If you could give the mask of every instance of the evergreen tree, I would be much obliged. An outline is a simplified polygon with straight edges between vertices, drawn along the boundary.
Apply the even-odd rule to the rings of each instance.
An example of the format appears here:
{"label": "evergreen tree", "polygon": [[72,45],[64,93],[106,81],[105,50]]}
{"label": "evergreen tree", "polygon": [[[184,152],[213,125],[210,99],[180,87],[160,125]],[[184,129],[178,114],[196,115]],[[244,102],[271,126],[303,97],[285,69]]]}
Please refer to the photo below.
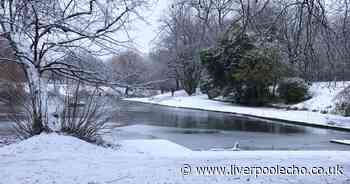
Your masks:
{"label": "evergreen tree", "polygon": [[[262,105],[266,103],[270,96],[269,86],[273,85],[282,75],[281,70],[284,66],[280,63],[278,49],[260,47],[256,46],[253,37],[243,31],[238,25],[230,34],[220,41],[217,47],[202,51],[201,56],[201,60],[208,73],[207,80],[202,87],[202,91],[207,92],[208,96],[212,98],[219,95],[226,97],[232,97],[236,103],[250,105]],[[220,91],[220,93],[210,94],[208,93],[212,91]]]}

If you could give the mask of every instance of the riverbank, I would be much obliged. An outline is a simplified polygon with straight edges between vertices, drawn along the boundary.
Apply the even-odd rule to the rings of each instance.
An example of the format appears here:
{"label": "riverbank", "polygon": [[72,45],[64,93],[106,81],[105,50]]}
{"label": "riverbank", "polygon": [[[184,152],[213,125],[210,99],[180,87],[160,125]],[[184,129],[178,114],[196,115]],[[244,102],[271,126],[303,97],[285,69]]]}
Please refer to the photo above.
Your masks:
{"label": "riverbank", "polygon": [[[12,145],[0,148],[1,164],[0,183],[7,183],[18,184],[22,183],[31,184],[63,183],[68,184],[87,184],[148,183],[175,183],[179,184],[192,183],[277,183],[283,184],[312,183],[346,183],[350,181],[348,174],[350,167],[350,152],[337,151],[193,151],[165,140],[138,140],[120,141],[114,148],[106,148],[94,145],[72,137],[53,134],[42,134]],[[255,172],[251,175],[240,176],[239,174],[226,176],[215,174],[211,176],[199,176],[195,167],[206,166],[231,168],[231,164],[237,167],[294,167],[304,167],[308,169],[315,167],[323,167],[326,171],[329,167],[340,166],[344,174],[331,176],[285,175],[263,176]]]}
{"label": "riverbank", "polygon": [[[189,96],[183,91],[176,91],[174,97],[169,93],[159,95],[147,98],[129,98],[123,100],[138,102],[154,104],[174,107],[204,110],[219,112],[232,113],[247,116],[272,120],[277,120],[296,124],[341,130],[350,131],[350,117],[344,117],[339,115],[327,114],[323,114],[320,112],[313,112],[312,106],[317,106],[318,109],[329,108],[331,101],[330,95],[324,95],[320,92],[311,99],[294,106],[306,107],[305,106],[311,107],[307,110],[290,110],[273,108],[259,107],[247,107],[236,105],[231,103],[208,99],[207,95],[200,94],[202,95]],[[330,94],[335,96],[336,92],[338,92],[340,88],[337,88]]]}

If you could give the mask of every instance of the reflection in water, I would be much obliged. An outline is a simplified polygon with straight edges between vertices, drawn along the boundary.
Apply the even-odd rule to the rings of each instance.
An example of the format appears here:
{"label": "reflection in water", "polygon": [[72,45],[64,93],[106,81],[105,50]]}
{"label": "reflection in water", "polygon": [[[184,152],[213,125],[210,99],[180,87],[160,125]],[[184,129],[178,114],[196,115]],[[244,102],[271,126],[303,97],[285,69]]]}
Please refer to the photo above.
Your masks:
{"label": "reflection in water", "polygon": [[[134,103],[122,102],[122,105],[128,108],[122,108],[121,117],[122,123],[130,125],[131,124],[142,124],[169,127],[173,127],[189,129],[206,129],[227,130],[236,131],[257,132],[261,132],[277,134],[287,134],[304,133],[307,131],[304,127],[269,121],[264,121],[243,117],[235,116],[225,113],[212,113],[205,111],[201,111],[175,108],[171,108],[153,105],[149,105]],[[189,133],[185,131],[184,133]]]}
{"label": "reflection in water", "polygon": [[259,132],[263,132],[280,134],[295,133],[303,133],[304,129],[300,127],[287,125],[263,121],[259,121],[247,118],[230,116],[221,116],[223,117],[210,116],[206,118],[196,118],[194,119],[189,116],[185,116],[180,119],[177,123],[176,127],[183,128],[195,128],[208,129],[231,130],[238,131]]}
{"label": "reflection in water", "polygon": [[213,134],[220,133],[220,131],[218,130],[211,130],[195,129],[176,129],[174,130],[170,130],[168,131],[173,133],[188,134]]}
{"label": "reflection in water", "polygon": [[136,125],[121,127],[122,131],[117,135],[126,139],[145,138],[149,137],[169,140],[194,150],[209,150],[213,148],[232,148],[235,143],[238,142],[242,150],[340,150],[349,150],[350,146],[335,144],[328,142],[332,139],[350,139],[350,134],[347,132],[309,127],[294,125],[272,121],[265,121],[236,116],[232,114],[175,108],[132,102],[120,102],[121,111],[118,117],[118,122],[127,125]]}

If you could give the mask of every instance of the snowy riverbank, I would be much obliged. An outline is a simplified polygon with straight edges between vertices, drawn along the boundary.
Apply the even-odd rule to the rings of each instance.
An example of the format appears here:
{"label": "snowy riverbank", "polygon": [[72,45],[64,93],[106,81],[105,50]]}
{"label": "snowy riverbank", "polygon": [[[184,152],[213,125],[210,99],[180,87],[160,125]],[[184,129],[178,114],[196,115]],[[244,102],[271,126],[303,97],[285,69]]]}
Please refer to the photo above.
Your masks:
{"label": "snowy riverbank", "polygon": [[[66,184],[84,184],[147,183],[192,183],[278,183],[282,184],[287,183],[346,183],[350,181],[348,173],[350,169],[350,152],[320,151],[199,151],[193,151],[165,140],[132,140],[119,142],[120,146],[116,148],[105,148],[90,144],[75,138],[53,134],[47,135],[43,134],[18,143],[0,148],[0,183],[23,184],[45,184],[49,183]],[[257,176],[215,176],[195,176],[195,166],[227,166],[231,164],[244,167],[249,166],[269,167],[277,165],[287,167],[294,165],[300,167],[327,167],[339,164],[343,169],[344,175],[336,176]],[[192,176],[182,176],[181,169],[185,163],[192,166]]]}
{"label": "snowy riverbank", "polygon": [[[148,98],[130,98],[125,100],[161,105],[175,107],[196,109],[221,112],[233,113],[269,119],[279,120],[314,126],[327,127],[350,130],[350,117],[346,117],[330,114],[322,114],[321,111],[327,110],[329,113],[333,107],[333,100],[337,93],[338,93],[349,83],[339,83],[335,86],[328,83],[315,83],[310,90],[313,98],[304,102],[297,104],[291,107],[298,107],[299,109],[306,108],[309,110],[290,110],[259,107],[245,107],[225,102],[210,100],[208,99],[207,95],[201,95],[189,96],[183,91],[177,91],[173,97],[168,93],[155,96]],[[316,110],[320,112],[311,112]]]}

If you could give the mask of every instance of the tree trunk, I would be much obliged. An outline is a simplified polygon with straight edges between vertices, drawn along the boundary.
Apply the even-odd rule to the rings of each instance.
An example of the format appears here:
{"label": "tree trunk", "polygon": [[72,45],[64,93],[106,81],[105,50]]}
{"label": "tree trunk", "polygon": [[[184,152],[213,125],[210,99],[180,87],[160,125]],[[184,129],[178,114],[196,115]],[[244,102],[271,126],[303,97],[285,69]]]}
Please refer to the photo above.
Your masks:
{"label": "tree trunk", "polygon": [[129,87],[126,87],[125,94],[126,97],[128,97]]}
{"label": "tree trunk", "polygon": [[39,134],[46,130],[48,124],[47,107],[47,85],[46,81],[41,75],[39,71],[34,65],[30,63],[31,64],[26,64],[25,69],[26,74],[28,81],[30,97],[31,109],[32,122],[32,126],[33,134]]}
{"label": "tree trunk", "polygon": [[176,90],[179,90],[180,88],[180,83],[178,78],[175,79],[176,83]]}

